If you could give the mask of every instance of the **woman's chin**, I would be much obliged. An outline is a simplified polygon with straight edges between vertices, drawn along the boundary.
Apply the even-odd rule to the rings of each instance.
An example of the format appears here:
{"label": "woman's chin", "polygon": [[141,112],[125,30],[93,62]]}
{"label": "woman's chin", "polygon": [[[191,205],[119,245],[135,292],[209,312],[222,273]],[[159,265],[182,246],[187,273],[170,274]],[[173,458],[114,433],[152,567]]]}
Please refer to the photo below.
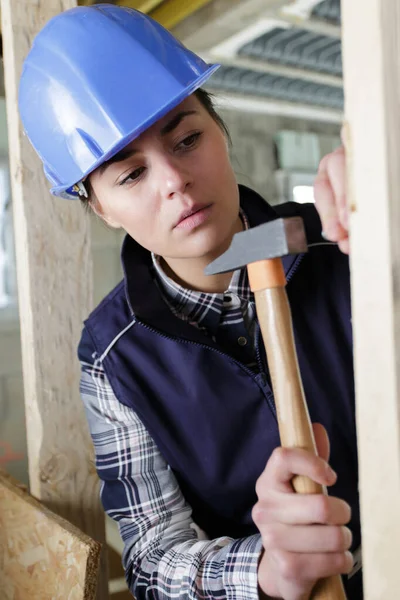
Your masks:
{"label": "woman's chin", "polygon": [[231,242],[235,226],[233,223],[229,228],[229,219],[225,218],[212,220],[198,228],[179,236],[179,240],[174,238],[174,247],[168,255],[188,259],[202,259],[209,257],[211,261],[225,251],[229,246]]}
{"label": "woman's chin", "polygon": [[222,249],[221,242],[221,237],[220,232],[210,230],[212,231],[202,232],[201,235],[195,236],[193,238],[188,245],[188,252],[194,257],[202,258],[207,256],[211,256],[210,260],[219,255],[226,249],[225,247],[229,246],[230,240]]}

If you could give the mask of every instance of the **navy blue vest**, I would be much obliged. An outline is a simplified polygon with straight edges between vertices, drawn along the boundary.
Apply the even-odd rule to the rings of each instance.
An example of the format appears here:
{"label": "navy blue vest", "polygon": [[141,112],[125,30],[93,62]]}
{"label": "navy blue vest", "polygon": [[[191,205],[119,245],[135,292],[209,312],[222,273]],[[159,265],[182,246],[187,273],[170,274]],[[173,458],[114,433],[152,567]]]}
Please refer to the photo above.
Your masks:
{"label": "navy blue vest", "polygon": [[[121,253],[126,277],[102,302],[86,321],[80,348],[80,358],[95,350],[99,356],[113,343],[104,360],[104,369],[118,400],[136,411],[176,475],[184,496],[192,507],[194,520],[212,538],[226,535],[238,538],[258,532],[251,518],[251,510],[256,501],[255,484],[273,450],[280,443],[267,361],[260,334],[258,340],[259,374],[255,374],[224,352],[201,331],[172,315],[153,280],[150,253],[127,236]],[[312,246],[307,254],[283,259],[288,281],[287,290],[292,311],[299,363],[312,421],[322,423],[327,429],[331,444],[331,465],[338,474],[337,483],[329,492],[346,500],[353,508],[351,525],[355,548],[361,543],[358,498],[358,474],[355,419],[349,277],[348,259],[334,245]],[[321,244],[321,224],[313,205],[287,204],[274,209],[252,191],[240,185],[241,202],[252,227],[281,215],[301,214],[304,218],[309,243]],[[361,578],[359,573],[346,583],[349,600],[362,599]],[[135,324],[118,337],[133,319]]]}

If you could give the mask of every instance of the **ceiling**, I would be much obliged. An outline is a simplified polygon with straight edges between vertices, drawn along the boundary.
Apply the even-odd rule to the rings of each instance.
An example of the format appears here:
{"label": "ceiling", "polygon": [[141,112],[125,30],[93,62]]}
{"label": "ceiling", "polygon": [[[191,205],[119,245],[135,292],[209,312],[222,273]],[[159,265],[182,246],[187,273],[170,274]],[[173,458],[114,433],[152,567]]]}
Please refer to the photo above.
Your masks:
{"label": "ceiling", "polygon": [[[208,88],[230,94],[233,101],[240,97],[242,107],[251,102],[258,110],[263,104],[272,111],[285,109],[285,114],[299,114],[320,120],[340,122],[343,110],[343,87],[342,76],[340,0],[295,0],[273,1],[243,0],[226,7],[225,16],[211,13],[212,3],[176,26],[173,31],[185,44],[211,62],[218,62],[222,65],[209,82]],[[200,12],[209,17],[208,24],[196,31],[189,27],[190,21],[200,23]],[[236,5],[237,21],[234,25],[234,4]],[[214,5],[222,4],[224,0],[214,0]]]}

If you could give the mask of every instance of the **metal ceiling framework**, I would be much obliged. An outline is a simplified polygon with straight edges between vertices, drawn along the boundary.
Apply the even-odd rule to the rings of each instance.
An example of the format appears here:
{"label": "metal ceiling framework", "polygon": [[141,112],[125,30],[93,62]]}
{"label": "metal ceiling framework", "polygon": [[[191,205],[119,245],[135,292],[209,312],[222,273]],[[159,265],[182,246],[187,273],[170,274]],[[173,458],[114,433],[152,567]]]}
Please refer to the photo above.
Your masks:
{"label": "metal ceiling framework", "polygon": [[308,31],[304,29],[276,27],[253,41],[240,48],[238,52],[238,56],[245,56],[260,60],[265,60],[306,70],[322,72],[337,76],[342,76],[341,44],[340,40]]}
{"label": "metal ceiling framework", "polygon": [[222,66],[214,75],[208,86],[213,89],[217,89],[260,97],[267,97],[288,102],[325,107],[341,110],[343,106],[343,92],[341,88],[308,81],[302,79],[264,73],[233,67]]}
{"label": "metal ceiling framework", "polygon": [[[236,108],[239,98],[241,110],[246,103],[250,110],[260,111],[263,99],[271,104],[264,112],[283,112],[278,105],[284,103],[284,114],[290,114],[290,105],[294,116],[301,113],[302,117],[340,123],[342,116],[343,102],[342,61],[341,57],[340,0],[263,0],[244,0],[231,7],[223,0],[215,0],[209,7],[187,19],[173,30],[182,41],[209,62],[219,62],[222,66],[208,82],[209,89],[229,94],[229,102],[225,103],[227,108]],[[211,10],[212,5],[221,5],[221,13],[214,15]],[[201,12],[204,17],[204,27],[201,27]],[[212,40],[208,45],[204,40]]]}
{"label": "metal ceiling framework", "polygon": [[323,19],[335,25],[340,26],[341,24],[341,8],[340,1],[336,0],[324,0],[315,6],[312,12],[312,18]]}
{"label": "metal ceiling framework", "polygon": [[[310,0],[308,14],[301,19],[293,9],[296,3],[282,7],[274,13],[260,18],[259,23],[261,32],[242,43],[243,31],[215,47],[208,54],[207,59],[220,62],[222,66],[209,82],[209,88],[255,97],[281,101],[313,107],[326,108],[337,111],[339,120],[344,102],[342,80],[342,69],[340,27],[340,0],[327,0],[317,3]],[[326,24],[330,26],[329,30],[324,29]]]}

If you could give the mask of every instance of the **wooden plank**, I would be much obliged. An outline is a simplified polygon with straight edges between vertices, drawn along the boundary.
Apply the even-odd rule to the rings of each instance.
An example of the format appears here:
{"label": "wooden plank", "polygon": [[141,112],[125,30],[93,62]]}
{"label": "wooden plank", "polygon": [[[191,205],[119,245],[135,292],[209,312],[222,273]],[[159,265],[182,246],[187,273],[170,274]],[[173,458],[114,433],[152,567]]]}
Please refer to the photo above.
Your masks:
{"label": "wooden plank", "polygon": [[346,126],[345,133],[349,171],[349,199],[351,210],[351,249],[352,291],[358,433],[365,592],[364,599],[369,600],[398,597],[400,587],[399,557],[400,553],[400,304],[400,203],[399,199],[400,181],[400,5],[398,0],[343,0],[342,5]]}
{"label": "wooden plank", "polygon": [[200,9],[209,4],[210,4],[211,0],[192,0],[189,2],[186,0],[166,0],[157,8],[151,12],[151,17],[153,18],[166,28],[170,29],[174,27],[179,23]]}
{"label": "wooden plank", "polygon": [[[1,0],[4,59],[9,136],[10,163],[13,197],[18,282],[30,481],[31,492],[54,511],[100,542],[104,540],[104,515],[98,498],[99,486],[93,463],[92,447],[79,394],[80,371],[76,353],[82,322],[92,306],[92,272],[89,223],[78,203],[67,202],[51,197],[48,191],[49,185],[44,176],[40,162],[23,133],[18,116],[17,91],[22,64],[35,34],[50,17],[77,4],[72,0],[50,0],[45,3],[34,0]],[[98,598],[107,598],[107,570],[104,552],[100,574]]]}
{"label": "wooden plank", "polygon": [[0,471],[0,587],[2,600],[30,600],[36,598],[58,600],[94,600],[96,591],[101,546],[69,523],[43,506],[19,486],[17,482],[4,472]]}

